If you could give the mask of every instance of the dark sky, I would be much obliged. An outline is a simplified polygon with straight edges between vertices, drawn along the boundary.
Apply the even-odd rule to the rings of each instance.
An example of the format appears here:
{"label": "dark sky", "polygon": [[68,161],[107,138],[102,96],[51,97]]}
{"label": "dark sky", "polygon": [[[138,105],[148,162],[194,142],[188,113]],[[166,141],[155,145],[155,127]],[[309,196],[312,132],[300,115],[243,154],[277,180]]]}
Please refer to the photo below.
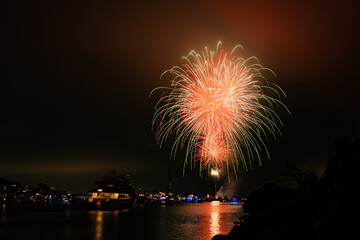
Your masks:
{"label": "dark sky", "polygon": [[[288,96],[284,101],[292,113],[291,117],[280,109],[279,114],[283,120],[282,137],[268,142],[271,160],[263,159],[263,166],[239,175],[239,183],[244,189],[258,186],[264,182],[276,180],[287,164],[294,163],[314,170],[321,175],[327,162],[333,153],[332,145],[335,139],[342,137],[352,141],[360,137],[359,60],[360,22],[358,18],[359,6],[353,3],[343,1],[336,3],[321,1],[314,3],[301,3],[295,1],[240,1],[193,1],[126,1],[69,2],[61,1],[13,1],[2,7],[1,42],[2,71],[0,93],[1,100],[0,137],[0,176],[35,186],[41,181],[69,191],[84,191],[108,170],[117,169],[131,176],[131,181],[139,188],[165,190],[167,185],[167,162],[170,149],[159,150],[155,144],[154,133],[150,130],[155,98],[149,99],[149,93],[154,87],[167,85],[167,81],[158,79],[162,72],[181,63],[180,58],[191,50],[202,51],[205,45],[214,48],[220,39],[225,49],[231,50],[236,44],[244,45],[244,57],[256,55],[264,65],[275,71],[278,78],[271,80],[281,86]],[[213,183],[212,179],[197,177],[197,171],[187,170],[187,176],[182,177],[182,154],[171,164],[175,190],[189,190],[210,189]]]}

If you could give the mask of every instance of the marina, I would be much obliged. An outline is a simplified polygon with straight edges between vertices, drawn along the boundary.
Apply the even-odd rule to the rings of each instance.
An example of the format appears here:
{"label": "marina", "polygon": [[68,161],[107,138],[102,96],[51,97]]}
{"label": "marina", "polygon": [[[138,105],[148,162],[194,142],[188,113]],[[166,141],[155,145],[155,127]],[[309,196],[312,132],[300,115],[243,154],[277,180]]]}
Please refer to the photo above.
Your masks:
{"label": "marina", "polygon": [[169,207],[160,204],[150,205],[146,207],[139,207],[135,209],[125,209],[109,211],[87,210],[85,208],[60,211],[37,211],[29,209],[25,211],[8,210],[0,212],[0,239],[6,240],[15,239],[60,239],[64,240],[81,239],[105,240],[120,239],[146,239],[153,240],[171,239],[175,240],[186,239],[199,239],[201,240],[210,239],[217,234],[227,234],[234,226],[233,222],[238,220],[236,217],[242,214],[242,208],[240,204],[232,204],[228,202],[212,201],[214,202],[196,203],[183,203],[174,205]]}

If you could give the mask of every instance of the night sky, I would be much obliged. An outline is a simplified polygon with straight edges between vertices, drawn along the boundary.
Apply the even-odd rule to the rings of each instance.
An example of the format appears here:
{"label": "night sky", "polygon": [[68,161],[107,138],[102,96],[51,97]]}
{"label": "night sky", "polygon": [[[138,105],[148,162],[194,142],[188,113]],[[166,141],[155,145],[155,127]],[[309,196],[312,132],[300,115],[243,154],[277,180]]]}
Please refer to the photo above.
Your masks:
{"label": "night sky", "polygon": [[[292,113],[290,117],[283,108],[277,110],[285,125],[281,128],[283,136],[266,142],[272,159],[263,158],[263,167],[256,166],[251,172],[239,172],[238,187],[247,191],[259,186],[265,182],[278,181],[287,165],[294,164],[315,170],[321,176],[328,160],[333,154],[333,143],[338,138],[346,138],[351,142],[360,137],[359,62],[360,22],[358,16],[359,6],[354,3],[322,1],[315,3],[300,3],[296,1],[193,1],[101,1],[93,2],[57,1],[13,1],[2,7],[1,36],[1,51],[2,63],[0,92],[0,176],[34,186],[41,182],[74,192],[85,191],[108,170],[115,169],[129,175],[135,186],[150,190],[167,190],[169,145],[159,151],[151,128],[151,121],[156,98],[149,98],[150,91],[155,87],[168,85],[167,79],[159,80],[162,72],[181,63],[181,57],[193,49],[199,52],[206,46],[214,49],[218,41],[222,40],[224,48],[230,50],[237,44],[242,44],[244,57],[257,56],[263,65],[272,69],[278,77],[270,80],[281,86],[288,96],[284,101]],[[182,177],[183,156],[180,152],[176,160],[170,163],[175,191],[196,190],[209,191],[213,186],[213,179],[198,177],[198,170],[186,169],[186,176]]]}

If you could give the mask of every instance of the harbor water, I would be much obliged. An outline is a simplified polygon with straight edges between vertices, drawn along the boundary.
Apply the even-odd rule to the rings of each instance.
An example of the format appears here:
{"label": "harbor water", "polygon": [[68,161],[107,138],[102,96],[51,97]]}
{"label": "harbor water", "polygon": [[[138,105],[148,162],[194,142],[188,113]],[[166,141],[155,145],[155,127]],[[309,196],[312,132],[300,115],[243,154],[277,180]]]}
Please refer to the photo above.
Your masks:
{"label": "harbor water", "polygon": [[225,203],[217,201],[212,202],[184,204],[169,206],[164,206],[158,205],[111,211],[92,211],[83,209],[59,210],[19,209],[6,210],[0,211],[0,239],[4,240],[17,239],[35,239],[39,240],[58,239],[64,240],[81,239],[103,240],[122,239],[134,239],[161,240],[165,239],[178,240],[190,239],[209,240],[216,234],[226,234],[231,230],[234,225],[233,223],[242,213],[241,205],[237,204]]}

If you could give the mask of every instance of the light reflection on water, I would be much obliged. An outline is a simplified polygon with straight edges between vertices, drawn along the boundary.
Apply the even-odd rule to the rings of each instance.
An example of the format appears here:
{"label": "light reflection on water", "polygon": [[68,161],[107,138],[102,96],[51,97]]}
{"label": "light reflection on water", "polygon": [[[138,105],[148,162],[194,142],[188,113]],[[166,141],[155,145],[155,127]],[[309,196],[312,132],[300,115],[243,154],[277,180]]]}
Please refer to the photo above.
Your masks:
{"label": "light reflection on water", "polygon": [[97,211],[96,214],[96,219],[95,224],[96,222],[95,231],[95,240],[100,240],[102,239],[103,229],[103,211]]}
{"label": "light reflection on water", "polygon": [[140,208],[133,210],[128,209],[113,211],[88,211],[84,210],[58,211],[51,212],[41,211],[25,211],[14,212],[6,211],[0,212],[0,238],[5,240],[10,239],[60,239],[64,240],[75,239],[109,240],[116,239],[145,239],[149,240],[154,239],[158,240],[167,239],[177,240],[190,239],[208,240],[217,234],[227,234],[233,226],[233,221],[237,220],[235,214],[241,214],[241,206],[228,203],[210,202],[210,203],[178,205],[167,207],[156,206]]}
{"label": "light reflection on water", "polygon": [[209,212],[210,212],[210,231],[212,236],[219,234],[220,234],[220,214],[219,212],[220,202],[216,201],[212,202],[211,203],[211,208]]}

